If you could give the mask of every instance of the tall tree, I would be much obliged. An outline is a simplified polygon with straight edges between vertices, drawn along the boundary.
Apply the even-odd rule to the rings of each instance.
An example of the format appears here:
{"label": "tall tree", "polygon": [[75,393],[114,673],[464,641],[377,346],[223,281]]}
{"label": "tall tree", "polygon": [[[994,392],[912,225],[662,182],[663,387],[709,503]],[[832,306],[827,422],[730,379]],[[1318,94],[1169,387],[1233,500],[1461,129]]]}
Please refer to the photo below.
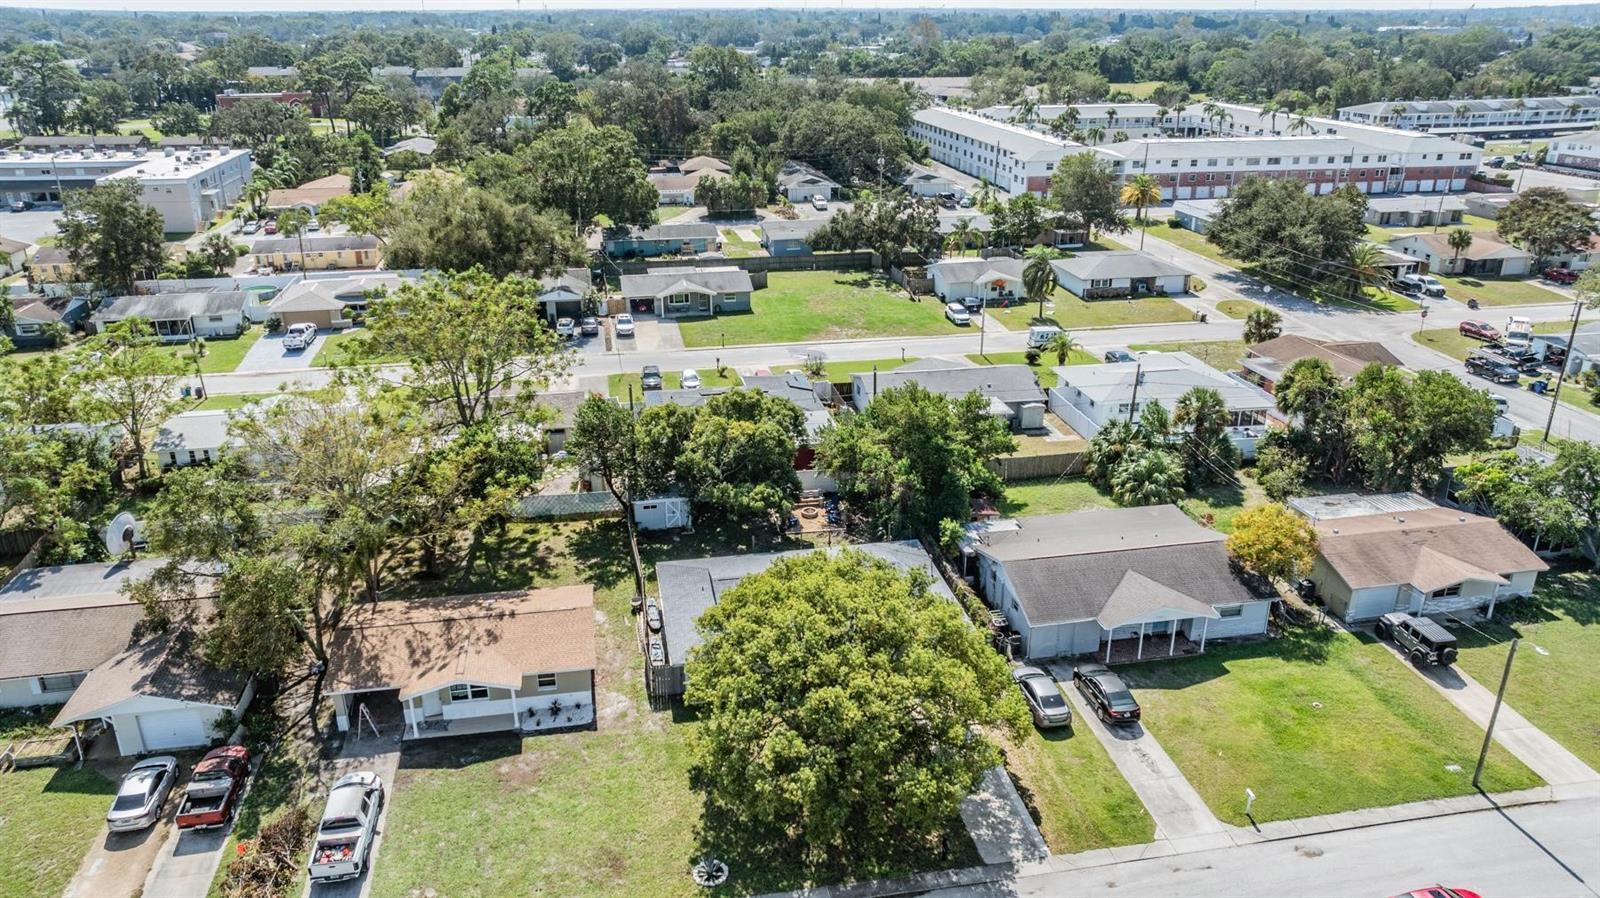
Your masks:
{"label": "tall tree", "polygon": [[1037,319],[1044,320],[1044,302],[1057,285],[1057,279],[1051,262],[1060,256],[1053,248],[1045,246],[1035,246],[1028,249],[1024,254],[1027,263],[1023,271],[1023,285],[1029,300],[1037,303]]}
{"label": "tall tree", "polygon": [[1508,204],[1496,220],[1497,231],[1502,238],[1523,247],[1542,261],[1548,257],[1564,251],[1577,251],[1587,246],[1594,234],[1594,227],[1587,208],[1575,202],[1562,189],[1551,187],[1534,187],[1524,191]]}
{"label": "tall tree", "polygon": [[1152,175],[1144,172],[1133,176],[1121,189],[1119,199],[1124,206],[1132,206],[1136,211],[1136,218],[1142,222],[1145,218],[1145,211],[1148,206],[1159,204],[1162,200],[1162,192],[1159,181]]}
{"label": "tall tree", "polygon": [[1255,307],[1247,313],[1244,329],[1244,341],[1249,344],[1261,343],[1278,337],[1281,333],[1282,316],[1274,310],[1266,307]]}
{"label": "tall tree", "polygon": [[535,205],[561,211],[582,230],[593,226],[597,216],[604,215],[615,225],[648,225],[654,223],[658,196],[633,135],[613,125],[598,127],[580,117],[562,127],[546,129],[518,155],[518,164],[530,181],[528,185]]}
{"label": "tall tree", "polygon": [[835,213],[824,226],[813,233],[807,242],[812,248],[820,250],[851,250],[870,249],[878,254],[881,267],[885,269],[898,265],[903,250],[910,248],[926,256],[935,253],[940,245],[937,215],[932,204],[899,191],[883,194],[863,190],[858,196],[853,208]]}
{"label": "tall tree", "polygon": [[568,220],[558,212],[539,211],[530,206],[509,201],[488,189],[465,187],[451,177],[431,175],[419,179],[416,187],[398,207],[395,227],[386,249],[386,263],[392,268],[431,268],[446,271],[463,271],[479,266],[497,276],[519,273],[542,273],[573,265],[587,265],[587,251]]}
{"label": "tall tree", "polygon": [[1185,466],[1176,454],[1166,449],[1140,446],[1132,449],[1118,464],[1110,478],[1111,497],[1121,506],[1143,506],[1175,503],[1184,496]]}
{"label": "tall tree", "polygon": [[1062,158],[1051,181],[1049,200],[1052,206],[1063,214],[1069,223],[1084,230],[1092,240],[1096,228],[1118,234],[1128,231],[1129,227],[1120,211],[1120,192],[1114,170],[1109,163],[1102,162],[1093,153],[1083,152]]}
{"label": "tall tree", "polygon": [[1189,476],[1196,484],[1212,484],[1232,480],[1239,461],[1239,453],[1229,437],[1231,415],[1220,393],[1211,388],[1195,387],[1180,396],[1173,410],[1172,423],[1184,433],[1182,448]]}
{"label": "tall tree", "polygon": [[1339,295],[1348,295],[1351,276],[1344,263],[1365,238],[1365,197],[1350,186],[1325,195],[1313,196],[1297,180],[1250,177],[1243,180],[1226,200],[1206,235],[1208,240],[1232,257],[1249,263],[1265,274],[1296,289],[1336,288]]}
{"label": "tall tree", "polygon": [[1274,580],[1290,581],[1309,571],[1315,559],[1318,542],[1317,532],[1307,519],[1276,502],[1241,511],[1235,518],[1234,527],[1227,540],[1228,551],[1247,569]]}
{"label": "tall tree", "polygon": [[69,123],[73,104],[80,95],[83,80],[72,67],[65,63],[57,46],[43,43],[23,43],[6,56],[0,68],[9,75],[7,80],[17,99],[6,115],[18,131],[25,134],[59,134]]}
{"label": "tall tree", "polygon": [[[722,819],[760,841],[796,850],[808,865],[834,857],[869,866],[929,842],[955,818],[960,803],[1001,754],[985,730],[1017,736],[1026,728],[1026,714],[1004,664],[954,605],[931,591],[925,574],[906,574],[856,551],[781,559],[767,570],[744,579],[698,619],[705,641],[690,660],[686,701],[705,716],[694,738],[692,780],[705,797],[710,819]],[[750,670],[783,670],[781,689],[771,677],[751,677]]]}
{"label": "tall tree", "polygon": [[165,261],[162,215],[142,202],[140,182],[130,178],[116,178],[87,189],[68,192],[64,199],[64,214],[57,223],[58,245],[66,250],[79,279],[87,281],[108,294],[125,295],[133,293],[135,280],[153,277]]}
{"label": "tall tree", "polygon": [[80,369],[84,386],[84,411],[89,421],[116,423],[123,429],[136,457],[141,479],[148,477],[148,435],[154,427],[173,413],[178,405],[177,387],[186,367],[171,353],[155,342],[155,334],[148,322],[134,318],[110,324],[101,334],[81,344]]}
{"label": "tall tree", "polygon": [[1447,454],[1480,450],[1488,444],[1496,411],[1488,393],[1470,387],[1448,372],[1424,371],[1409,379],[1396,369],[1372,364],[1358,375],[1350,390],[1347,412],[1355,456],[1361,463],[1367,486],[1380,490],[1403,490],[1430,486],[1437,478]]}
{"label": "tall tree", "polygon": [[755,391],[736,390],[710,399],[697,415],[689,437],[678,452],[675,466],[682,483],[700,500],[739,518],[773,514],[786,515],[800,495],[800,483],[793,464],[804,425],[804,415],[794,402]]}

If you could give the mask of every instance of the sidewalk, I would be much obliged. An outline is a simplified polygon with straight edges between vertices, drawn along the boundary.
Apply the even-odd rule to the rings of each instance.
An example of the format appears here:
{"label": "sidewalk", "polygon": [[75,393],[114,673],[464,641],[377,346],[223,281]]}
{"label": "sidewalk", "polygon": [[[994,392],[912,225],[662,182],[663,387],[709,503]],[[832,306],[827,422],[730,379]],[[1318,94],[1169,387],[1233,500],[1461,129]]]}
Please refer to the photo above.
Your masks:
{"label": "sidewalk", "polygon": [[1047,846],[1003,765],[994,767],[985,772],[977,790],[962,801],[960,814],[985,864],[1039,860],[1049,855]]}

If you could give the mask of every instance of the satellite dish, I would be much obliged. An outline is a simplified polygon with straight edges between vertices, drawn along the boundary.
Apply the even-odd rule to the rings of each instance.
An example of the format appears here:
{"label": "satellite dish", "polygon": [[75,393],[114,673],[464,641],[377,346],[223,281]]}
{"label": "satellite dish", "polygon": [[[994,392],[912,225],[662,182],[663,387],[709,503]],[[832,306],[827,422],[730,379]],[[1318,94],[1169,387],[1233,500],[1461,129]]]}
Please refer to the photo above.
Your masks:
{"label": "satellite dish", "polygon": [[134,549],[138,539],[138,522],[132,513],[125,511],[115,516],[108,525],[104,536],[105,546],[111,556],[120,556]]}

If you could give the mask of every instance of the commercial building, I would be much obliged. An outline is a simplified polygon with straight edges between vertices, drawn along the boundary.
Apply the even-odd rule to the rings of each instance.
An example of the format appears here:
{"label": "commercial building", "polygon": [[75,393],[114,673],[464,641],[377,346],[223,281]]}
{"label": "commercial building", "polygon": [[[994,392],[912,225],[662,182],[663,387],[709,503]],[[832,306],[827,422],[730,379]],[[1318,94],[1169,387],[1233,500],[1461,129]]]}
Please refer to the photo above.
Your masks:
{"label": "commercial building", "polygon": [[1600,123],[1600,96],[1576,96],[1409,101],[1381,101],[1338,108],[1337,115],[1342,121],[1391,127],[1409,131],[1496,136],[1520,136],[1552,134],[1559,130],[1574,130]]}
{"label": "commercial building", "polygon": [[230,209],[242,196],[251,176],[252,164],[250,150],[225,148],[214,149],[197,148],[187,151],[173,150],[136,158],[131,165],[119,171],[100,176],[96,183],[104,183],[117,178],[133,178],[140,184],[142,203],[162,213],[164,231],[171,233],[188,233],[205,229],[214,218]]}

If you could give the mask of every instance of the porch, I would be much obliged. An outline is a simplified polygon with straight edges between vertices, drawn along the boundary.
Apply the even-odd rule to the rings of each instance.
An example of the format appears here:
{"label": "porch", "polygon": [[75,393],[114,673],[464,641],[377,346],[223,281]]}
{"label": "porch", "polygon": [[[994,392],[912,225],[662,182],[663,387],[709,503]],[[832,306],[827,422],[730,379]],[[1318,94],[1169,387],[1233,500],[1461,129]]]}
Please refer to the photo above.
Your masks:
{"label": "porch", "polygon": [[526,734],[586,727],[595,723],[594,708],[587,693],[514,697],[510,699],[484,699],[437,704],[418,694],[401,700],[398,688],[359,693],[332,695],[338,730],[355,732],[355,738],[370,738],[375,734],[398,741],[502,732],[513,730]]}
{"label": "porch", "polygon": [[[1222,616],[1214,606],[1130,570],[1123,578],[1096,619],[1104,633],[1103,656],[1106,664],[1183,656],[1203,653],[1210,622]],[[1198,641],[1193,640],[1198,630]]]}
{"label": "porch", "polygon": [[1145,633],[1142,639],[1139,634],[1107,640],[1101,658],[1104,663],[1111,665],[1194,656],[1204,652],[1204,627],[1199,641],[1193,640],[1178,627],[1173,627],[1168,634]]}

